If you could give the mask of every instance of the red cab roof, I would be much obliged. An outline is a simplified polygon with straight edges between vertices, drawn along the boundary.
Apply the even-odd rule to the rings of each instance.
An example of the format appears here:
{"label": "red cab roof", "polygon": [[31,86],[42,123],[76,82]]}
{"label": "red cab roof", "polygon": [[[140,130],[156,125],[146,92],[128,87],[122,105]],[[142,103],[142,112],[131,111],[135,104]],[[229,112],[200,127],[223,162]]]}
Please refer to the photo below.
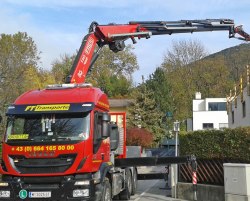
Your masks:
{"label": "red cab roof", "polygon": [[93,102],[94,104],[107,110],[109,109],[109,105],[107,95],[98,88],[90,87],[86,88],[77,87],[73,88],[51,89],[35,90],[29,91],[25,93],[18,97],[14,103],[16,105],[23,105],[44,104],[49,104],[70,103],[76,103]]}

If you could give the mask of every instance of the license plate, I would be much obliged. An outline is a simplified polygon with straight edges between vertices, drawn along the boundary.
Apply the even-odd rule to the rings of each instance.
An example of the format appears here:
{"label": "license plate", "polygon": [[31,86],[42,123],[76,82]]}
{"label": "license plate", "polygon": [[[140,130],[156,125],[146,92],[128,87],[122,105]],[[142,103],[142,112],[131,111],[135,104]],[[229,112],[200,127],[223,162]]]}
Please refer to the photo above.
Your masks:
{"label": "license plate", "polygon": [[50,198],[51,196],[51,192],[47,191],[45,192],[29,192],[29,197],[32,198]]}

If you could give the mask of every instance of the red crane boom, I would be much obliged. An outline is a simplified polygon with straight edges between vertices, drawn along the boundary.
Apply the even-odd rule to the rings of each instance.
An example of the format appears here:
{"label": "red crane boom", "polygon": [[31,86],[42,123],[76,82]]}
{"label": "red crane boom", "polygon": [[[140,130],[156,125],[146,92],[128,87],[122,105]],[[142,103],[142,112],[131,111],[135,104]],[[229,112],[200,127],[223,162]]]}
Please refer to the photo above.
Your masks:
{"label": "red crane boom", "polygon": [[[169,35],[181,33],[206,32],[209,31],[229,31],[229,38],[236,38],[247,41],[250,41],[250,35],[245,32],[242,28],[242,26],[235,27],[234,20],[228,19],[207,19],[205,20],[191,20],[169,21],[133,21],[126,24],[117,24],[99,25],[98,23],[94,22],[90,25],[89,32],[84,38],[69,75],[66,80],[66,83],[84,83],[86,76],[91,69],[98,56],[100,51],[104,45],[109,45],[110,50],[114,52],[122,51],[125,47],[125,40],[131,39],[133,43],[136,43],[136,38],[140,39],[143,38],[149,39],[152,35]],[[235,34],[238,34],[242,37],[236,37]]]}

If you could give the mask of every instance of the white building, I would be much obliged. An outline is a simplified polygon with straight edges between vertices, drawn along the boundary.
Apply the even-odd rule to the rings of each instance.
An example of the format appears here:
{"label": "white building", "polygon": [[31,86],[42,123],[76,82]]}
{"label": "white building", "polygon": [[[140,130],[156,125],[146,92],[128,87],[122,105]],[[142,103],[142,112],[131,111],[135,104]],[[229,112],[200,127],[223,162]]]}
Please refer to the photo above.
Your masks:
{"label": "white building", "polygon": [[201,99],[201,93],[197,92],[193,101],[193,131],[197,130],[212,129],[220,129],[227,128],[228,126],[228,116],[226,108],[226,98],[209,98]]}
{"label": "white building", "polygon": [[229,128],[234,128],[239,127],[250,126],[250,92],[249,87],[245,87],[243,91],[237,96],[232,98],[230,101],[228,106],[229,106],[228,116]]}

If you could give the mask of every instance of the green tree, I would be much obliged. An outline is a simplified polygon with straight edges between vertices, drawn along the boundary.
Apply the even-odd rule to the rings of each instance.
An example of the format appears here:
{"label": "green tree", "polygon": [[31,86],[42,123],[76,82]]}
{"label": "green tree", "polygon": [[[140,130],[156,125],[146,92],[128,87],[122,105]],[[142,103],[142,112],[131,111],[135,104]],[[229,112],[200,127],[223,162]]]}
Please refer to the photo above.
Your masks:
{"label": "green tree", "polygon": [[60,56],[60,59],[56,59],[52,64],[52,70],[51,70],[53,75],[56,82],[57,83],[65,83],[66,78],[69,74],[71,68],[73,64],[75,57],[75,55],[69,56],[71,55],[65,54]]}
{"label": "green tree", "polygon": [[33,78],[30,82],[27,81],[28,73],[32,71],[37,74],[39,72],[35,72],[39,61],[39,53],[35,44],[32,38],[26,33],[19,32],[13,35],[5,34],[1,34],[0,37],[0,83],[1,81],[0,90],[0,110],[1,114],[4,114],[7,106],[13,102],[19,95],[29,88],[28,86],[32,86],[34,82]]}
{"label": "green tree", "polygon": [[226,67],[227,67],[230,73],[230,79],[236,82],[239,81],[240,78],[242,74],[244,75],[246,71],[245,69],[246,65],[249,65],[250,61],[250,57],[249,52],[250,48],[250,44],[246,43],[242,43],[242,44],[229,48],[223,50],[219,52],[213,54],[208,57],[210,59],[215,59],[223,57],[222,58],[224,59]]}
{"label": "green tree", "polygon": [[165,76],[169,83],[172,92],[170,93],[173,99],[174,107],[174,118],[181,121],[187,118],[192,116],[192,100],[194,97],[195,92],[201,92],[202,96],[206,98],[209,97],[211,98],[216,97],[226,97],[229,91],[233,84],[231,75],[232,69],[228,67],[228,61],[225,60],[225,55],[209,56],[205,57],[206,53],[205,49],[199,42],[190,42],[184,42],[174,43],[172,50],[169,50],[165,56],[164,62],[162,63],[162,67],[165,71],[166,76]]}
{"label": "green tree", "polygon": [[99,87],[109,96],[107,97],[118,98],[123,98],[129,96],[131,91],[132,91],[132,84],[124,75],[120,75],[118,78],[116,75],[111,75],[109,78],[104,72],[104,74],[100,76],[99,85]]}
{"label": "green tree", "polygon": [[160,67],[158,67],[153,74],[149,76],[149,78],[146,82],[147,88],[151,89],[154,93],[154,98],[160,111],[162,111],[165,116],[163,116],[162,123],[165,127],[166,137],[171,137],[171,133],[168,131],[172,130],[173,120],[175,120],[167,115],[172,114],[176,111],[173,95],[173,91],[170,84],[168,78],[167,80],[167,75],[164,69]]}
{"label": "green tree", "polygon": [[160,110],[164,112],[169,112],[173,113],[175,110],[174,102],[173,97],[171,86],[168,79],[167,80],[167,75],[163,68],[159,67],[158,67],[153,74],[149,76],[149,78],[146,82],[146,84],[147,88],[152,90],[154,93],[154,97],[157,104]]}
{"label": "green tree", "polygon": [[[33,89],[39,89],[43,88],[48,84],[56,83],[54,79],[50,72],[38,68],[39,57],[39,53],[35,44],[32,38],[25,33],[18,32],[18,33],[12,35],[2,34],[0,38],[0,79],[1,83],[0,88],[0,99],[1,103],[0,110],[1,114],[5,113],[7,106],[14,102],[17,97],[26,91]],[[3,120],[3,124],[5,123]]]}
{"label": "green tree", "polygon": [[165,132],[164,126],[162,122],[162,120],[165,114],[159,109],[158,105],[155,100],[153,91],[150,89],[148,89],[145,83],[140,84],[137,88],[132,95],[133,99],[132,103],[128,110],[128,126],[129,128],[140,127],[145,129],[152,133],[154,138],[154,142],[155,146],[159,145],[159,144],[166,133]]}
{"label": "green tree", "polygon": [[192,100],[194,95],[197,90],[192,78],[194,73],[194,67],[199,60],[203,58],[207,55],[206,51],[203,45],[198,41],[192,40],[188,40],[190,41],[185,41],[173,42],[171,50],[168,50],[165,56],[164,55],[164,60],[161,66],[165,70],[166,76],[165,76],[170,86],[171,92],[169,98],[173,100],[174,115],[174,119],[179,120],[183,120],[191,116],[192,108]]}
{"label": "green tree", "polygon": [[25,70],[25,72],[23,84],[23,91],[27,91],[33,89],[41,89],[45,88],[48,84],[55,84],[55,80],[53,76],[50,71],[43,70],[35,67],[27,67]]}
{"label": "green tree", "polygon": [[199,41],[195,40],[182,40],[178,41],[174,41],[172,42],[172,46],[170,50],[167,50],[167,52],[164,56],[164,60],[162,64],[162,66],[167,70],[165,71],[170,72],[176,69],[184,67],[189,69],[189,74],[191,74],[192,73],[190,64],[202,59],[203,58],[208,55],[207,52],[204,47]]}
{"label": "green tree", "polygon": [[[132,73],[139,68],[137,63],[137,59],[135,55],[132,51],[133,50],[132,46],[128,45],[123,51],[117,53],[113,53],[109,48],[105,46],[102,50],[99,56],[87,77],[85,82],[89,82],[96,86],[100,88],[110,97],[124,97],[128,96],[133,86],[132,77]],[[65,78],[69,75],[69,72],[73,64],[76,55],[71,56],[65,55],[53,63],[52,72],[55,77],[56,81],[60,83],[65,82]]]}
{"label": "green tree", "polygon": [[215,58],[208,58],[200,61],[196,63],[194,67],[193,74],[191,78],[193,83],[194,83],[194,88],[201,93],[203,97],[226,97],[226,95],[230,90],[233,86],[233,81],[230,77],[230,70],[227,66],[223,57],[217,57]]}
{"label": "green tree", "polygon": [[[245,45],[244,43],[238,46],[224,50],[225,52],[228,51],[228,53],[221,56],[224,56],[225,64],[227,67],[230,73],[230,77],[234,82],[238,82],[239,81],[241,76],[245,74],[246,70],[245,69],[247,64],[248,66],[250,62],[250,58],[249,51],[250,47],[249,44],[246,43]],[[220,56],[219,54],[218,56]]]}
{"label": "green tree", "polygon": [[108,47],[104,47],[92,69],[91,73],[87,79],[90,82],[99,87],[103,89],[104,92],[110,97],[125,97],[129,95],[131,91],[133,84],[132,76],[133,72],[139,68],[137,63],[137,59],[135,55],[132,51],[133,49],[131,45],[127,45],[123,51],[117,53],[113,53]]}

